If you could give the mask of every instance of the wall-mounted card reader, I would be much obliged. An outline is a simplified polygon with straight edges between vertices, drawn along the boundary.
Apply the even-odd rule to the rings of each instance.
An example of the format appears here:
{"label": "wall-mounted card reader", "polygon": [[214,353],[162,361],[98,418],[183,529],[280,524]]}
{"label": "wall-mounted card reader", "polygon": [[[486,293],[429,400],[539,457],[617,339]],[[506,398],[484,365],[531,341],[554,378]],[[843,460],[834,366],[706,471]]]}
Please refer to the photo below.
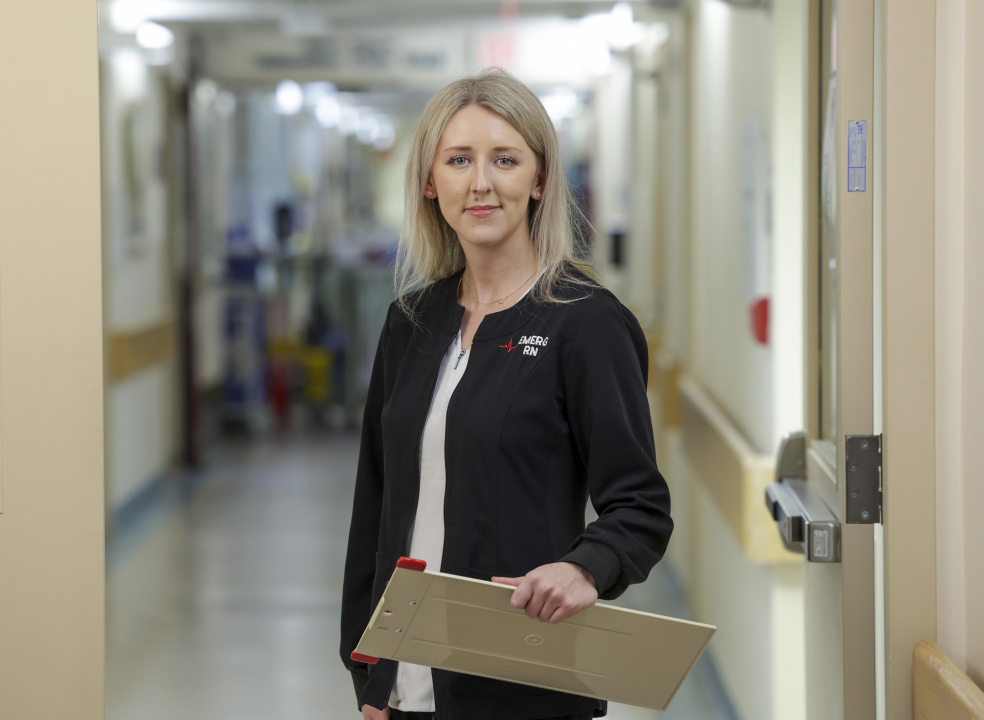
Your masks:
{"label": "wall-mounted card reader", "polygon": [[767,487],[765,494],[766,506],[776,523],[785,546],[791,551],[805,554],[809,562],[840,563],[841,544],[840,540],[841,534],[840,522],[805,478],[805,434],[796,432],[783,439],[776,468],[776,480]]}

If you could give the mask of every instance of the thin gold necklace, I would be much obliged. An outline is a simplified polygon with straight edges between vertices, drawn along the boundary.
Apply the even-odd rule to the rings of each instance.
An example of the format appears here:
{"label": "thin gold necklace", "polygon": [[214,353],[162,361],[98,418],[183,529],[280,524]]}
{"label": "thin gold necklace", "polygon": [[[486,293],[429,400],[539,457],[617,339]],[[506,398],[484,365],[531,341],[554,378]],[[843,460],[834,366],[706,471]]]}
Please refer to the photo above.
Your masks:
{"label": "thin gold necklace", "polygon": [[522,284],[513,291],[506,295],[492,301],[480,301],[472,292],[470,286],[463,273],[461,278],[468,293],[477,304],[502,304],[511,296],[521,289],[537,274],[537,269],[531,274]]}

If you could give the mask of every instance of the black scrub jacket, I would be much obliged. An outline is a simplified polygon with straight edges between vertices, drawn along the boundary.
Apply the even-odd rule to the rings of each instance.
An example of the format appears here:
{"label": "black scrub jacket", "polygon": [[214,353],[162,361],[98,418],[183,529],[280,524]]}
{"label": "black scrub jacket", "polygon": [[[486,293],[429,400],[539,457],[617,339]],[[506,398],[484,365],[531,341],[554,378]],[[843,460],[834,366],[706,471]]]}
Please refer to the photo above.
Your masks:
{"label": "black scrub jacket", "polygon": [[[562,297],[582,298],[570,303],[538,304],[528,295],[511,308],[485,316],[476,333],[467,366],[447,409],[445,536],[441,571],[479,579],[520,576],[541,565],[561,561],[575,562],[593,575],[601,599],[617,598],[630,584],[642,581],[664,554],[672,529],[668,488],[657,467],[646,385],[649,353],[637,319],[604,288],[572,285],[557,289]],[[443,356],[459,330],[464,310],[456,301],[460,271],[421,292],[416,325],[392,304],[379,342],[366,405],[344,579],[340,655],[353,676],[359,705],[387,707],[397,663],[385,660],[371,667],[349,659],[398,560],[407,553],[419,489],[421,438]],[[598,700],[434,669],[435,702],[440,720],[527,720],[595,710],[602,716],[606,705]],[[585,526],[585,506],[589,496],[599,518]]]}

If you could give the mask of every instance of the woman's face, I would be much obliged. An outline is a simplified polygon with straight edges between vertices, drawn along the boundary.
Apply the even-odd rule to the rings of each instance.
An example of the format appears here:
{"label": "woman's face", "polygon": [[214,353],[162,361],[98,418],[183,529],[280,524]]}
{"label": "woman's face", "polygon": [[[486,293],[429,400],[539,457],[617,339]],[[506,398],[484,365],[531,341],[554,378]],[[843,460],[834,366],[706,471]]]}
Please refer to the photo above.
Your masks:
{"label": "woman's face", "polygon": [[501,116],[473,103],[458,110],[448,122],[439,141],[425,193],[428,197],[437,199],[444,218],[456,232],[463,246],[472,245],[491,249],[521,243],[529,244],[528,208],[531,196],[539,199],[543,189],[543,174],[539,172],[536,155],[516,129]]}

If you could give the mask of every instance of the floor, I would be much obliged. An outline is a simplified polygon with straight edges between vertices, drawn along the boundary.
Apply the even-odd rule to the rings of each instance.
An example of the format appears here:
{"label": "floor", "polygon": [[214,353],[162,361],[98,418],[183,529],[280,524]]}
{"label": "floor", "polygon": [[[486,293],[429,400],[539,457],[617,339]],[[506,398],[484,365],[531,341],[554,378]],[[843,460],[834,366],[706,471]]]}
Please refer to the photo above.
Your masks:
{"label": "floor", "polygon": [[[107,559],[107,720],[321,720],[325,718],[358,718],[351,683],[337,656],[340,585],[358,446],[355,435],[340,434],[238,445],[221,449],[200,475],[163,482],[124,511],[109,547]],[[708,657],[704,656],[665,714],[616,704],[609,707],[611,720],[731,720],[735,718]],[[619,601],[627,607],[686,617],[684,601],[671,571],[658,565],[649,581],[633,588]]]}

